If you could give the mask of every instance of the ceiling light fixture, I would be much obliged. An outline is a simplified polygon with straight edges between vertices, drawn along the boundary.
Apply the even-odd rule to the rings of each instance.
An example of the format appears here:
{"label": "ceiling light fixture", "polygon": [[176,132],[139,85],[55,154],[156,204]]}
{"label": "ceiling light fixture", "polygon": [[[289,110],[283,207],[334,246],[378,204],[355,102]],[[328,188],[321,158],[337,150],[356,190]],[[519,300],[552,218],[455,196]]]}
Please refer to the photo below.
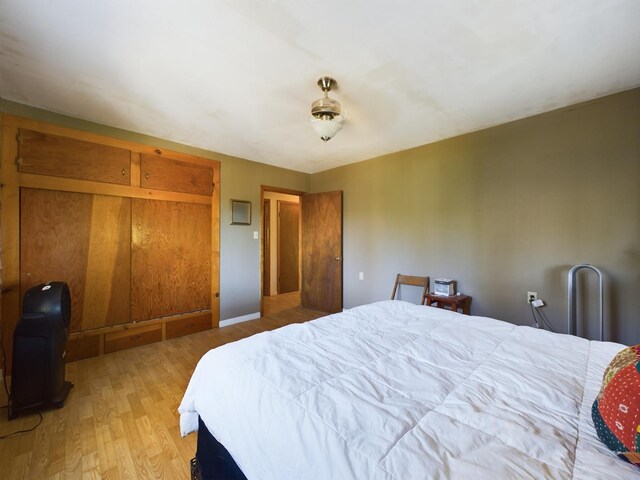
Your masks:
{"label": "ceiling light fixture", "polygon": [[336,80],[328,76],[323,76],[317,81],[318,85],[324,93],[324,97],[313,102],[311,108],[311,116],[310,120],[313,128],[323,141],[328,142],[342,127],[344,119],[341,113],[341,108],[340,103],[328,97],[328,92],[337,84]]}

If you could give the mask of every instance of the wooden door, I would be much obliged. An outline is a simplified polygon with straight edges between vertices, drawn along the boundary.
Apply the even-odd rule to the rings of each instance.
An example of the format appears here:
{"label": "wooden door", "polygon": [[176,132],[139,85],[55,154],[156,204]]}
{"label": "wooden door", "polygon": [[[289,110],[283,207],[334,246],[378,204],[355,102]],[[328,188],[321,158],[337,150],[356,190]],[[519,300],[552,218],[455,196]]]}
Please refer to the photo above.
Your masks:
{"label": "wooden door", "polygon": [[278,294],[293,292],[299,290],[299,246],[300,204],[291,202],[278,201]]}
{"label": "wooden door", "polygon": [[271,257],[271,250],[270,246],[271,238],[271,230],[270,226],[271,216],[270,212],[271,204],[270,199],[264,199],[263,202],[262,235],[263,261],[263,296],[271,296]]}
{"label": "wooden door", "polygon": [[342,191],[331,192],[302,195],[301,200],[302,240],[302,282],[301,303],[303,307],[333,313],[342,311]]}
{"label": "wooden door", "polygon": [[212,280],[211,255],[212,222],[211,205],[139,199],[132,199],[132,212],[131,317],[133,321],[145,320],[211,308],[211,284]]}
{"label": "wooden door", "polygon": [[130,170],[131,152],[127,149],[69,138],[55,135],[20,129],[17,140],[18,153],[17,164],[19,172],[68,178],[126,185],[130,185]]}
{"label": "wooden door", "polygon": [[118,197],[26,188],[22,188],[20,204],[20,281],[21,299],[27,289],[35,285],[49,281],[65,281],[69,286],[72,297],[70,331],[74,332],[129,322],[130,286],[130,199]]}
{"label": "wooden door", "polygon": [[213,166],[203,165],[155,155],[141,154],[141,172],[140,183],[141,187],[176,192],[188,193],[211,196],[213,192]]}

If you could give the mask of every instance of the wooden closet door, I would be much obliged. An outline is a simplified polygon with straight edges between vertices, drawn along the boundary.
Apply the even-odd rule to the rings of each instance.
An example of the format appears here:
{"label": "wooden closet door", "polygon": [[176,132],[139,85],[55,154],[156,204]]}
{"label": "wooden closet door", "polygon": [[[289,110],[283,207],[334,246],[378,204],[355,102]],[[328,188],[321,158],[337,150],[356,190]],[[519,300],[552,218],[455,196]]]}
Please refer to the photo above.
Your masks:
{"label": "wooden closet door", "polygon": [[141,187],[176,192],[190,193],[211,196],[213,192],[213,167],[182,161],[175,159],[162,157],[155,155],[141,154],[141,165],[140,169],[141,173],[140,182]]}
{"label": "wooden closet door", "polygon": [[18,137],[18,172],[36,174],[126,185],[130,185],[130,170],[131,152],[126,149],[44,133],[20,129]]}
{"label": "wooden closet door", "polygon": [[132,320],[137,321],[211,308],[211,205],[137,199],[132,199],[132,257],[131,308]]}
{"label": "wooden closet door", "polygon": [[118,197],[25,188],[21,188],[20,220],[21,224],[20,239],[20,278],[21,299],[27,289],[37,284],[49,281],[64,281],[69,285],[71,296],[71,331],[73,332],[129,322],[130,288],[130,199]]}

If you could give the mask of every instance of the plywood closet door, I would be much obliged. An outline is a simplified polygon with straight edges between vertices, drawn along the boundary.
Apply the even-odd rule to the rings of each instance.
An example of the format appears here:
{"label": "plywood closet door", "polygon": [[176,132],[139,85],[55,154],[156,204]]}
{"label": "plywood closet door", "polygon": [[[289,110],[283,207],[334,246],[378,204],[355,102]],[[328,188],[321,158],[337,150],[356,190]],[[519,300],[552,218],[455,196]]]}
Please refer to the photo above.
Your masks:
{"label": "plywood closet door", "polygon": [[126,149],[49,134],[20,129],[18,137],[18,172],[102,182],[124,185],[130,185],[130,172],[131,152]]}
{"label": "plywood closet door", "polygon": [[158,189],[176,192],[189,193],[211,196],[213,192],[213,167],[153,155],[141,154],[141,172],[140,185],[144,188]]}
{"label": "plywood closet door", "polygon": [[21,223],[20,246],[21,297],[30,286],[52,280],[67,282],[70,288],[72,304],[71,313],[71,331],[73,332],[128,322],[130,315],[130,199],[126,198],[56,191],[22,188],[21,194],[20,219]]}
{"label": "plywood closet door", "polygon": [[137,321],[211,308],[211,206],[176,202],[132,199],[132,259],[131,308],[132,320]]}

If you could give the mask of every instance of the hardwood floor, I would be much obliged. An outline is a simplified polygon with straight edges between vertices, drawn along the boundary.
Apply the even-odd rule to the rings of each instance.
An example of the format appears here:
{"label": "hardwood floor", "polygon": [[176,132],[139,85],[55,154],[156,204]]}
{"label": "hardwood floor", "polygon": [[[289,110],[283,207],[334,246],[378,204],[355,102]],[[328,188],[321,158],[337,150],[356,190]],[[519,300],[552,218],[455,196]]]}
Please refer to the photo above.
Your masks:
{"label": "hardwood floor", "polygon": [[[20,434],[0,441],[0,478],[21,479],[34,478],[72,479],[79,478],[104,479],[189,478],[189,460],[195,455],[196,433],[182,438],[179,431],[179,417],[177,409],[197,361],[211,348],[261,332],[293,323],[301,323],[326,314],[297,307],[255,320],[68,364],[66,378],[75,384],[63,409],[43,412],[43,423],[32,432]],[[5,408],[0,413],[0,436],[36,425],[39,416],[33,415],[8,422]]]}
{"label": "hardwood floor", "polygon": [[296,291],[292,292],[271,296],[263,296],[263,306],[264,316],[271,315],[300,306],[300,291]]}

